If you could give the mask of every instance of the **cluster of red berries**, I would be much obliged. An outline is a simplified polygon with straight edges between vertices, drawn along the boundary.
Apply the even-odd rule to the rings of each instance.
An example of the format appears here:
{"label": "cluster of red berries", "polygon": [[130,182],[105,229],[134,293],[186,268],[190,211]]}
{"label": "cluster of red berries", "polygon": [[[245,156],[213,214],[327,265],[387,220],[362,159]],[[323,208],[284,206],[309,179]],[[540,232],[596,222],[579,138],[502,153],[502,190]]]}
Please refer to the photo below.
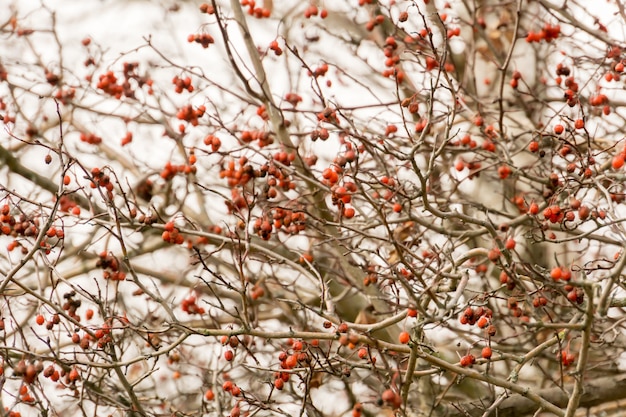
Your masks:
{"label": "cluster of red berries", "polygon": [[[280,352],[278,357],[281,369],[292,369],[296,367],[300,364],[304,365],[309,364],[312,360],[312,356],[309,350],[309,345],[303,341],[288,339],[287,344],[291,349]],[[317,339],[311,343],[314,346],[318,344]],[[287,353],[291,350],[291,353]]]}
{"label": "cluster of red berries", "polygon": [[381,394],[381,399],[384,404],[390,406],[394,409],[400,408],[402,404],[402,398],[399,393],[392,389],[387,389]]}
{"label": "cluster of red berries", "polygon": [[257,108],[256,113],[262,120],[267,121],[269,120],[269,115],[267,111],[267,108],[265,104],[263,104]]}
{"label": "cluster of red berries", "polygon": [[567,268],[560,266],[555,266],[557,267],[552,268],[550,272],[550,277],[554,280],[556,281],[560,280],[567,281],[571,280],[572,276],[571,270]]}
{"label": "cluster of red berries", "polygon": [[282,55],[283,51],[279,44],[277,40],[272,40],[269,45],[269,49],[273,51],[276,56],[278,56]]}
{"label": "cluster of red berries", "polygon": [[231,199],[225,201],[229,213],[235,212],[243,209],[247,209],[250,206],[251,200],[245,196],[241,194],[241,191],[237,188],[231,188]]}
{"label": "cluster of red berries", "polygon": [[0,210],[0,223],[2,224],[0,228],[4,235],[31,237],[37,235],[39,230],[39,219],[30,217],[23,213],[17,218],[11,214],[11,210],[9,204],[4,204]]}
{"label": "cluster of red berries", "polygon": [[71,339],[74,344],[79,344],[80,348],[84,350],[88,349],[90,347],[92,338],[91,337],[88,333],[85,333],[82,339],[81,338],[79,334],[75,332],[75,333],[72,334]]}
{"label": "cluster of red berries", "polygon": [[252,230],[264,240],[269,240],[272,236],[272,224],[268,218],[263,219],[259,217],[254,222],[252,226]]}
{"label": "cluster of red berries", "polygon": [[299,95],[295,93],[290,92],[285,94],[284,99],[285,101],[289,103],[294,107],[296,107],[299,103],[303,101],[303,98]]}
{"label": "cluster of red berries", "polygon": [[371,265],[371,264],[367,266],[366,272],[367,272],[364,278],[363,279],[363,285],[365,286],[374,285],[378,282],[378,278],[379,274],[378,269],[376,265]]}
{"label": "cluster of red berries", "polygon": [[257,218],[253,225],[253,231],[263,239],[268,241],[271,237],[273,230],[280,231],[293,235],[297,234],[306,229],[306,220],[304,212],[292,212],[292,211],[280,208],[276,208],[272,210],[271,214],[263,218]]}
{"label": "cluster of red berries", "polygon": [[574,363],[576,358],[574,354],[568,351],[570,350],[562,349],[564,350],[560,350],[557,354],[557,359],[561,362],[563,366],[567,367],[573,364]]}
{"label": "cluster of red berries", "polygon": [[215,12],[214,6],[206,3],[202,3],[199,7],[200,12],[203,13],[210,14],[214,14]]}
{"label": "cluster of red berries", "polygon": [[386,78],[390,77],[395,76],[398,83],[402,83],[404,79],[404,73],[398,69],[397,65],[400,61],[400,57],[396,53],[398,46],[396,40],[393,36],[389,36],[386,40],[384,49],[383,50],[386,59],[384,64],[387,69],[383,70],[382,75]]}
{"label": "cluster of red berries", "polygon": [[327,129],[323,127],[322,128],[316,129],[311,132],[310,136],[312,141],[316,141],[316,140],[320,139],[323,141],[327,140],[329,137],[329,133]]}
{"label": "cluster of red berries", "polygon": [[326,63],[323,63],[311,72],[309,70],[308,75],[314,78],[316,78],[324,76],[327,72],[329,68],[328,64]]}
{"label": "cluster of red berries", "polygon": [[263,174],[259,171],[254,169],[254,167],[248,163],[248,159],[244,157],[238,159],[238,166],[237,168],[234,160],[228,161],[228,165],[220,170],[220,178],[226,178],[228,186],[232,188],[239,186],[242,187],[246,185],[251,179],[261,177]]}
{"label": "cluster of red berries", "polygon": [[[377,27],[375,26],[381,25],[385,20],[385,16],[381,14],[378,14],[368,21],[365,25],[366,30],[371,32],[372,31]],[[359,0],[359,4],[360,3],[364,0]],[[366,1],[371,2],[371,0]]]}
{"label": "cluster of red berries", "polygon": [[58,314],[55,314],[51,316],[50,320],[46,321],[43,315],[41,314],[40,314],[36,316],[36,320],[35,320],[38,325],[43,325],[45,322],[46,326],[46,330],[51,330],[55,327],[54,326],[60,323],[60,318]]}
{"label": "cluster of red berries", "polygon": [[77,321],[81,320],[80,316],[77,313],[77,311],[80,307],[82,303],[80,299],[75,299],[76,293],[75,291],[71,291],[62,295],[65,300],[62,306],[62,309],[67,312],[68,316],[72,318]]}
{"label": "cluster of red berries", "polygon": [[96,145],[101,143],[102,142],[102,138],[92,133],[88,133],[82,132],[80,134],[80,140],[83,142],[90,144]]}
{"label": "cluster of red berries", "polygon": [[517,89],[519,84],[519,81],[522,77],[521,73],[517,70],[513,72],[511,82],[510,80],[510,85],[513,89]]}
{"label": "cluster of red berries", "polygon": [[265,7],[256,7],[256,0],[241,0],[241,4],[248,7],[248,14],[255,17],[260,19],[263,18],[269,18],[271,14],[271,10]]}
{"label": "cluster of red berries", "polygon": [[17,364],[14,369],[14,376],[21,376],[23,380],[26,384],[32,384],[35,380],[40,372],[43,371],[43,363],[39,361],[27,363],[23,358]]}
{"label": "cluster of red berries", "polygon": [[567,292],[566,296],[568,300],[572,303],[581,305],[584,301],[584,298],[585,294],[583,289],[579,287],[575,287],[571,285],[567,284],[562,288]]}
{"label": "cluster of red berries", "polygon": [[105,189],[107,193],[108,198],[112,199],[113,196],[112,193],[114,186],[110,179],[110,176],[105,173],[104,171],[97,167],[94,167],[91,171],[92,178],[90,185],[91,188],[95,188],[100,187]]}
{"label": "cluster of red berries", "polygon": [[153,94],[152,87],[153,81],[146,76],[139,76],[136,72],[139,65],[137,62],[123,62],[123,73],[124,81],[118,84],[118,80],[113,71],[110,70],[105,73],[100,75],[96,87],[102,90],[107,94],[119,99],[123,96],[131,98],[135,98],[135,91],[130,81],[134,80],[140,88],[146,85],[149,87],[148,94]]}
{"label": "cluster of red berries", "polygon": [[192,105],[187,105],[180,108],[176,115],[178,120],[183,120],[189,122],[193,126],[197,126],[200,118],[204,116],[206,109],[205,105],[201,105],[195,110]]}
{"label": "cluster of red berries", "polygon": [[[241,396],[241,388],[235,384],[230,380],[227,380],[223,383],[222,388],[225,392],[229,392],[232,396],[237,397]],[[239,410],[239,406],[238,405],[231,409],[230,417],[234,417],[236,416],[238,417],[240,412]],[[232,414],[235,412],[237,414]]]}
{"label": "cluster of red berries", "polygon": [[343,186],[334,185],[331,189],[331,198],[332,204],[338,207],[343,217],[348,218],[348,219],[354,217],[356,213],[354,208],[347,205],[350,204],[352,198],[352,194],[356,192],[357,188],[355,183],[347,181],[344,181]]}
{"label": "cluster of red berries", "polygon": [[96,264],[96,268],[103,268],[103,278],[108,280],[109,279],[115,281],[121,281],[125,280],[126,276],[125,272],[120,270],[120,266],[119,262],[116,257],[106,251],[104,251],[99,254],[99,258]]}
{"label": "cluster of red berries", "polygon": [[171,181],[178,173],[187,175],[193,173],[195,173],[197,168],[193,165],[187,164],[174,165],[168,160],[159,175],[166,181]]}
{"label": "cluster of red berries", "polygon": [[507,300],[507,306],[511,313],[513,317],[519,318],[523,321],[528,321],[529,319],[528,317],[524,315],[524,313],[523,309],[519,306],[518,299],[515,297],[509,297]]}
{"label": "cluster of red berries", "polygon": [[553,25],[546,23],[543,28],[543,29],[538,32],[534,32],[530,31],[526,37],[526,41],[530,43],[537,42],[541,42],[543,39],[547,42],[551,42],[553,40],[558,38],[560,34],[560,25]]}
{"label": "cluster of red berries", "polygon": [[323,122],[330,123],[336,125],[340,124],[339,123],[339,119],[337,117],[336,110],[333,109],[329,107],[327,107],[322,111],[318,113],[317,114],[317,118],[319,122]]}
{"label": "cluster of red berries", "polygon": [[471,367],[476,362],[476,358],[475,356],[471,354],[468,354],[460,358],[460,366],[465,367]]}
{"label": "cluster of red berries", "polygon": [[250,298],[253,300],[257,300],[265,295],[265,291],[263,287],[258,284],[254,284],[250,289]]}
{"label": "cluster of red berries", "polygon": [[251,131],[245,130],[240,133],[240,138],[243,143],[249,143],[253,141],[258,141],[258,146],[261,148],[273,144],[274,140],[270,134],[270,133],[265,131],[257,130]]}
{"label": "cluster of red berries", "polygon": [[180,244],[184,243],[184,237],[180,234],[179,230],[175,227],[174,222],[170,221],[164,225],[164,230],[162,233],[162,239],[166,242],[174,244]]}
{"label": "cluster of red berries", "polygon": [[205,313],[205,309],[197,304],[197,295],[195,292],[191,292],[187,297],[182,300],[181,305],[181,309],[185,312],[189,314],[200,314],[200,315]]}
{"label": "cluster of red berries", "polygon": [[[620,74],[624,72],[625,66],[623,61],[619,61],[617,62],[613,62],[612,65],[612,71],[606,73],[605,77],[604,77],[607,82],[615,81],[619,81],[621,77]],[[607,55],[607,58],[609,58],[609,55]]]}
{"label": "cluster of red berries", "polygon": [[81,210],[77,203],[68,196],[67,195],[63,195],[59,200],[59,209],[64,212],[72,212],[70,213],[77,216],[80,215]]}
{"label": "cluster of red berries", "polygon": [[[549,221],[553,223],[559,223],[564,217],[564,212],[559,205],[554,205],[548,207],[544,209],[543,214],[544,218]],[[531,203],[531,209],[530,211],[533,215],[535,211],[533,205]]]}
{"label": "cluster of red berries", "polygon": [[342,169],[336,165],[331,165],[331,167],[325,169],[322,173],[323,180],[322,183],[329,186],[333,186],[339,182],[339,175],[343,173],[343,169]]}
{"label": "cluster of red berries", "polygon": [[56,86],[60,80],[59,76],[55,74],[47,69],[46,69],[44,74],[47,82],[51,85],[54,86]]}
{"label": "cluster of red berries", "polygon": [[[291,166],[292,162],[295,161],[297,156],[295,152],[278,151],[272,155],[272,160],[281,164],[287,167]],[[266,170],[268,174],[276,177],[280,177],[282,175],[278,175],[278,168],[274,163],[268,166],[264,166],[261,171]],[[289,187],[285,188],[288,189]],[[274,170],[271,169],[274,168]]]}
{"label": "cluster of red berries", "polygon": [[56,228],[55,226],[51,226],[47,231],[46,233],[46,237],[48,238],[52,238],[63,239],[64,237],[64,229],[62,228]]}
{"label": "cluster of red berries", "polygon": [[53,366],[55,365],[50,365],[44,369],[43,372],[43,376],[50,379],[51,381],[56,382],[60,379],[60,372]]}
{"label": "cluster of red berries", "polygon": [[193,87],[191,78],[189,77],[185,77],[184,79],[180,78],[176,75],[172,80],[172,82],[175,86],[175,92],[179,94],[180,94],[185,90],[186,90],[190,93],[194,91],[194,87]]}
{"label": "cluster of red berries", "polygon": [[74,99],[76,91],[73,87],[71,88],[62,88],[58,90],[55,94],[55,98],[60,102],[65,105],[69,103],[70,101]]}
{"label": "cluster of red berries", "polygon": [[[107,344],[112,342],[111,331],[111,319],[107,319],[107,322],[103,323],[102,326],[94,331],[94,336],[97,341],[97,347],[100,349],[104,348]],[[84,339],[91,342],[91,336],[86,333]]]}
{"label": "cluster of red berries", "polygon": [[493,313],[491,309],[485,308],[481,306],[476,308],[468,307],[464,310],[459,320],[461,324],[476,325],[482,329],[494,326],[490,326],[491,321]]}
{"label": "cluster of red berries", "polygon": [[305,18],[309,19],[313,16],[320,16],[320,18],[325,19],[328,15],[328,10],[324,9],[319,10],[317,6],[313,4],[311,4],[304,10],[304,14]]}
{"label": "cluster of red berries", "polygon": [[214,152],[218,152],[221,146],[221,141],[217,136],[210,134],[204,138],[204,144],[208,146],[211,146],[211,151]]}
{"label": "cluster of red berries", "polygon": [[272,216],[274,228],[289,234],[294,235],[306,229],[306,214],[302,211],[294,211],[284,208],[276,207],[272,209]]}
{"label": "cluster of red berries", "polygon": [[190,43],[194,42],[197,43],[201,44],[203,48],[207,48],[216,41],[214,39],[210,34],[206,33],[201,33],[203,34],[189,34],[186,40]]}

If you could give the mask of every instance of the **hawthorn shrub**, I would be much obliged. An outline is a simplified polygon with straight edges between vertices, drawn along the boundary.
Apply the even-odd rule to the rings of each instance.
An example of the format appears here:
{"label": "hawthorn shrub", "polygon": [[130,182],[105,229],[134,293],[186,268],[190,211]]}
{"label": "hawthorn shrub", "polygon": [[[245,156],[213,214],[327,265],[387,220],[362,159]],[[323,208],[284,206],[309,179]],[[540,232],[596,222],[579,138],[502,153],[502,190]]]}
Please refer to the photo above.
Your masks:
{"label": "hawthorn shrub", "polygon": [[[92,4],[83,15],[123,22],[104,35],[97,25],[73,27],[68,12],[78,6],[68,1],[33,6],[16,0],[0,14],[0,112],[2,119],[0,187],[0,378],[2,415],[64,415],[375,416],[575,415],[577,411],[608,414],[626,397],[624,322],[625,293],[624,122],[625,11],[619,1],[601,1],[594,9],[584,2],[518,1],[349,0],[340,2],[225,0],[194,5],[173,2],[166,9],[149,2]],[[134,16],[160,23],[152,33],[124,23]]]}

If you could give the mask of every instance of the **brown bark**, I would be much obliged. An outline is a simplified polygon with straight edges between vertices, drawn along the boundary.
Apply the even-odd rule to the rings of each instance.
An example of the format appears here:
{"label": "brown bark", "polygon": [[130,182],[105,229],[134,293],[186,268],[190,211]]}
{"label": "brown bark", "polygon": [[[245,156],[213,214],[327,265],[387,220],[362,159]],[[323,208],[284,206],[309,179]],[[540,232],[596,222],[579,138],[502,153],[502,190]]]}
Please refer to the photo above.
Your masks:
{"label": "brown bark", "polygon": [[[613,376],[601,378],[585,382],[584,391],[581,399],[579,408],[589,408],[602,404],[626,398],[626,373]],[[537,404],[521,395],[512,395],[503,401],[497,408],[497,414],[492,414],[501,417],[532,415],[537,411]],[[485,411],[492,403],[492,399],[487,399],[480,402],[457,404],[450,404],[442,415],[453,417],[483,416]],[[573,387],[568,385],[565,392],[559,388],[551,388],[539,391],[538,394],[545,399],[558,407],[565,408],[569,399],[569,391]]]}

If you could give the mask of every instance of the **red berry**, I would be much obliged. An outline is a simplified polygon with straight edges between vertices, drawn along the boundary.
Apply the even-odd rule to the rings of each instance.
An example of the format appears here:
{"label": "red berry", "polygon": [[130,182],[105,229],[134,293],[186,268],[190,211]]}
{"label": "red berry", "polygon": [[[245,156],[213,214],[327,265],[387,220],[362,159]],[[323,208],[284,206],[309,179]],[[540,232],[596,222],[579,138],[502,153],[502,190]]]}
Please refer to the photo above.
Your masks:
{"label": "red berry", "polygon": [[585,125],[584,120],[582,119],[578,119],[575,121],[575,125],[574,125],[576,129],[583,129]]}
{"label": "red berry", "polygon": [[460,365],[463,367],[467,367],[473,365],[475,362],[475,358],[473,355],[469,354],[464,356],[460,359]]}
{"label": "red berry", "polygon": [[558,124],[554,126],[554,131],[555,133],[560,135],[561,134],[564,132],[564,126],[560,124]]}
{"label": "red berry", "polygon": [[36,323],[39,325],[43,325],[45,321],[44,316],[40,314],[41,315],[37,315],[36,319]]}
{"label": "red berry", "polygon": [[280,378],[278,378],[274,380],[274,387],[278,390],[282,390],[284,386],[284,381]]}
{"label": "red berry", "polygon": [[498,174],[501,180],[502,179],[506,179],[510,175],[511,171],[510,167],[506,165],[501,165],[503,166],[498,167]]}
{"label": "red berry", "polygon": [[482,358],[486,359],[490,359],[492,356],[492,350],[489,346],[485,346],[482,350],[481,354]]}
{"label": "red berry", "polygon": [[562,275],[562,271],[560,267],[559,268],[558,266],[551,269],[550,275],[552,279],[557,280],[561,279]]}
{"label": "red berry", "polygon": [[405,344],[407,344],[410,340],[410,335],[408,332],[404,331],[400,333],[399,338],[400,343]]}
{"label": "red berry", "polygon": [[499,258],[501,254],[501,253],[500,249],[496,248],[492,248],[488,253],[488,259],[493,262],[496,262]]}
{"label": "red berry", "polygon": [[368,352],[366,348],[360,348],[357,353],[358,357],[361,359],[366,359],[368,356]]}
{"label": "red berry", "polygon": [[489,321],[487,317],[484,316],[479,318],[476,324],[480,329],[487,327],[489,323]]}
{"label": "red berry", "polygon": [[509,250],[513,250],[515,248],[516,244],[516,242],[513,238],[509,238],[505,243],[505,248]]}

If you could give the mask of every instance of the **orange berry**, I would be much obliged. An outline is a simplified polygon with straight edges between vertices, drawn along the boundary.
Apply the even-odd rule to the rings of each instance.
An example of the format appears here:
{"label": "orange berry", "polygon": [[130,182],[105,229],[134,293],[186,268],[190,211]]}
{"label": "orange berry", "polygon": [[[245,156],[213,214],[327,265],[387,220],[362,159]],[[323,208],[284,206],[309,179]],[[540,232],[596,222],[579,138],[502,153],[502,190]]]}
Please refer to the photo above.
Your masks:
{"label": "orange berry", "polygon": [[400,333],[399,338],[400,343],[405,344],[407,344],[410,340],[410,335],[408,332],[404,331]]}

